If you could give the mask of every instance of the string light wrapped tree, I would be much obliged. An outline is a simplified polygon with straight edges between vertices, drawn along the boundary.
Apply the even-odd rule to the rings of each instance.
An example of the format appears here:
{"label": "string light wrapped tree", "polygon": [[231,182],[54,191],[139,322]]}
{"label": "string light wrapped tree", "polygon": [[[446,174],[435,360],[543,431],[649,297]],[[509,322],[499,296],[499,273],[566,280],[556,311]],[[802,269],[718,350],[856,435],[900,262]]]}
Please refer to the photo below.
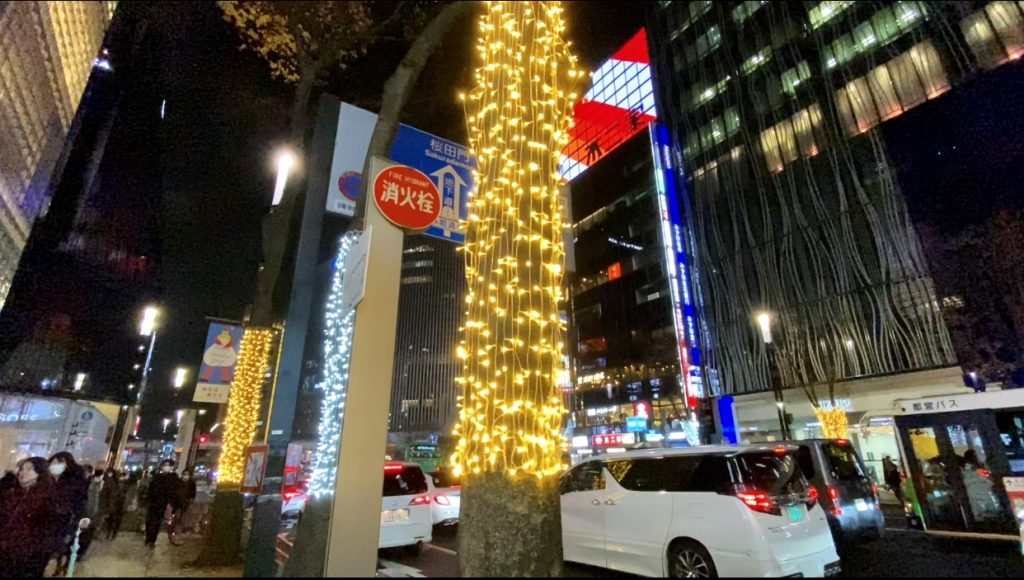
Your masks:
{"label": "string light wrapped tree", "polygon": [[465,249],[467,283],[466,312],[458,354],[463,364],[457,447],[453,459],[463,483],[463,507],[460,522],[460,559],[463,576],[556,576],[561,566],[561,536],[557,476],[566,468],[561,430],[564,410],[558,390],[558,374],[563,368],[564,328],[559,315],[564,257],[562,211],[558,174],[559,152],[567,140],[574,84],[580,77],[564,34],[561,2],[487,2],[479,19],[478,58],[474,88],[465,98],[471,146],[478,160],[477,189],[470,202]]}

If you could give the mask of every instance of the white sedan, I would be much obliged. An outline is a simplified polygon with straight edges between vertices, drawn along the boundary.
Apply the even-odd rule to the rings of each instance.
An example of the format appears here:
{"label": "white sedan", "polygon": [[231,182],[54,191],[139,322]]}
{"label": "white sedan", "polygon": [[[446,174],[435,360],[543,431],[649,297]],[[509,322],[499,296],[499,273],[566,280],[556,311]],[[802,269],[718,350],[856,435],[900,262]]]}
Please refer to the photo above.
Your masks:
{"label": "white sedan", "polygon": [[458,524],[461,500],[461,485],[448,481],[437,473],[433,473],[427,480],[431,504],[431,516],[433,525],[439,525],[446,526]]}

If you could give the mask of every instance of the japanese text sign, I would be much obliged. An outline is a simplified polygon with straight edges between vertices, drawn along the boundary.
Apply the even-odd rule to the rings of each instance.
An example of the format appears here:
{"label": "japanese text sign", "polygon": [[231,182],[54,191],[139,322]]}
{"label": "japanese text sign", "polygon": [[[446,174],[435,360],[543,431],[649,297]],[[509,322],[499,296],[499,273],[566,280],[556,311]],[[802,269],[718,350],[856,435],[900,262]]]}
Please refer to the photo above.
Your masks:
{"label": "japanese text sign", "polygon": [[434,182],[419,170],[404,165],[391,165],[377,172],[373,184],[373,197],[376,205],[387,220],[400,227],[411,230],[424,230],[439,217],[441,209],[441,197]]}

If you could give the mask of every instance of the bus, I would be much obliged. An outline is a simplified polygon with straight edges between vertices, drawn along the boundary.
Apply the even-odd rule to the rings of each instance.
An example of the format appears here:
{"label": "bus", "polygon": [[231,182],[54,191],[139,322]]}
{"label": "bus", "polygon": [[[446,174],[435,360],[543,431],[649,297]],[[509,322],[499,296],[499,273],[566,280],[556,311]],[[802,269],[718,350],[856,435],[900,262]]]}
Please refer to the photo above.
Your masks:
{"label": "bus", "polygon": [[1019,532],[1024,510],[1011,504],[1011,497],[1024,481],[1024,388],[997,391],[896,400],[895,424],[905,468],[909,476],[905,486],[905,511],[911,524],[931,534],[1020,541]]}

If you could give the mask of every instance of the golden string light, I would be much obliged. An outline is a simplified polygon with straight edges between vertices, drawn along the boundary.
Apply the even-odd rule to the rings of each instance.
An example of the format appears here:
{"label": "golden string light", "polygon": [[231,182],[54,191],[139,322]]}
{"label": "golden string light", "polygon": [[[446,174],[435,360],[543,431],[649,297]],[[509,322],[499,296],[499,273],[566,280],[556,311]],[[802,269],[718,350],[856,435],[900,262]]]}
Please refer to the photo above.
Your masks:
{"label": "golden string light", "polygon": [[261,328],[246,328],[240,346],[239,358],[236,367],[234,379],[231,384],[225,423],[223,446],[219,463],[219,479],[223,484],[236,485],[240,484],[243,478],[246,448],[251,445],[256,432],[260,411],[263,387],[268,367],[275,334],[273,330]]}
{"label": "golden string light", "polygon": [[571,106],[578,96],[571,90],[579,75],[564,36],[561,2],[488,2],[479,20],[478,52],[481,62],[475,72],[475,89],[461,97],[465,103],[471,145],[478,162],[475,192],[470,199],[465,251],[467,284],[465,320],[457,353],[462,362],[459,424],[454,432],[459,438],[453,461],[457,472],[480,473],[491,472],[540,477],[556,474],[564,469],[561,427],[565,411],[557,385],[564,370],[564,326],[558,312],[563,297],[562,278],[564,259],[559,153],[568,140]]}
{"label": "golden string light", "polygon": [[819,407],[815,407],[814,412],[818,420],[821,424],[824,437],[828,439],[847,439],[849,436],[848,418],[845,409],[835,407],[827,409],[823,409]]}

